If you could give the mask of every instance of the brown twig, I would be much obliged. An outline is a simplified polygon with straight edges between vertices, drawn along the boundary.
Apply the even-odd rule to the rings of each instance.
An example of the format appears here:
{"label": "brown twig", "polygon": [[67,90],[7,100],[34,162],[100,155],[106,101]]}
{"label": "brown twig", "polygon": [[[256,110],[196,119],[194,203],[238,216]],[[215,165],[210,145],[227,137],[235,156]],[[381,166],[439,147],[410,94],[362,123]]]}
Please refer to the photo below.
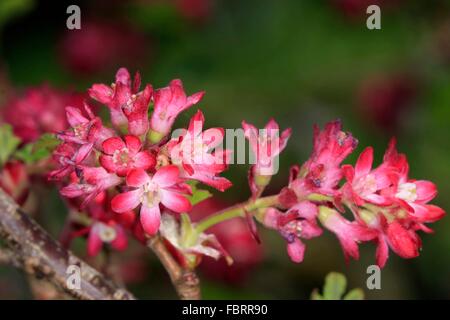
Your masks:
{"label": "brown twig", "polygon": [[[134,299],[134,296],[125,289],[119,286],[64,248],[56,241],[40,226],[34,220],[21,210],[18,206],[4,191],[0,189],[0,236],[10,251],[3,251],[3,260],[12,264],[38,279],[44,279],[69,296],[78,299],[121,299],[125,300]],[[70,266],[77,266],[80,271],[80,288],[70,286],[68,281],[68,271]]]}
{"label": "brown twig", "polygon": [[168,273],[180,299],[187,300],[197,300],[201,299],[200,283],[198,278],[194,271],[185,269],[180,266],[169,252],[159,236],[150,237],[147,243],[159,259]]}

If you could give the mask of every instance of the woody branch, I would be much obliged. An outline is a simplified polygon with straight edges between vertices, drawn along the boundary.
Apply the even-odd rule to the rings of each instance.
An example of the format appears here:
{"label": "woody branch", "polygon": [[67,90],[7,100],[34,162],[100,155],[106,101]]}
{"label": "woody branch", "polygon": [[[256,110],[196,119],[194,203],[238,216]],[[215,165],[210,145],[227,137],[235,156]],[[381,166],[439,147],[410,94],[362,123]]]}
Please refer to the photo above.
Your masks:
{"label": "woody branch", "polygon": [[181,267],[168,251],[162,240],[159,236],[154,236],[148,239],[147,244],[160,260],[167,272],[175,288],[180,299],[187,300],[197,300],[201,299],[200,282],[195,272]]}
{"label": "woody branch", "polygon": [[[0,251],[0,261],[11,264],[21,269],[27,274],[39,279],[44,279],[72,298],[79,299],[130,300],[135,299],[133,295],[125,289],[119,286],[77,257],[71,252],[65,249],[56,241],[39,225],[25,213],[18,206],[4,191],[0,189],[0,236],[5,242],[7,249]],[[67,270],[70,265],[77,265],[81,269],[80,289],[70,288],[67,283]]]}

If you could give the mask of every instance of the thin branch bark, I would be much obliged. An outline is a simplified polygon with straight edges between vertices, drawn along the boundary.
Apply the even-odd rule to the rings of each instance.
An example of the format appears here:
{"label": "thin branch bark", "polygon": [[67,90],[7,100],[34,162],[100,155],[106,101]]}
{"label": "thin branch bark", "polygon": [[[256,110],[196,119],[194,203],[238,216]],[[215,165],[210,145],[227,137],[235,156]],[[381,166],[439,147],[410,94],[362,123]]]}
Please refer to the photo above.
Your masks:
{"label": "thin branch bark", "polygon": [[45,279],[39,279],[31,275],[27,275],[29,285],[31,293],[32,293],[33,299],[38,300],[69,300],[73,298],[58,288],[50,282]]}
{"label": "thin branch bark", "polygon": [[154,236],[148,240],[147,245],[149,246],[159,259],[168,273],[180,299],[185,300],[197,300],[201,299],[200,283],[195,271],[185,269],[180,266],[169,252],[159,236]]}
{"label": "thin branch bark", "polygon": [[[119,286],[64,248],[30,217],[20,209],[18,205],[0,188],[0,237],[4,240],[10,251],[4,251],[4,259],[23,270],[28,274],[38,279],[45,279],[70,297],[78,299],[89,299],[108,300],[112,299],[123,300],[135,299],[133,295],[125,289]],[[74,265],[80,267],[80,289],[69,287],[67,279],[70,274],[67,274],[68,267]]]}
{"label": "thin branch bark", "polygon": [[1,248],[0,251],[0,265],[12,265],[17,267],[20,265],[19,263],[11,251],[7,249]]}

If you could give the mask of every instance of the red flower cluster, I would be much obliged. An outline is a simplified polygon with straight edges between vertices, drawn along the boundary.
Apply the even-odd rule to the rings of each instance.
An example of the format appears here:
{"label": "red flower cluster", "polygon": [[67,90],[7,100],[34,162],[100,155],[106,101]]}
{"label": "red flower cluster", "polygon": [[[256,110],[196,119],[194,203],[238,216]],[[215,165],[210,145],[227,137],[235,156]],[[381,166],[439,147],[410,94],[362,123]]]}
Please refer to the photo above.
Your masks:
{"label": "red flower cluster", "polygon": [[[378,265],[384,267],[388,257],[388,246],[402,258],[412,258],[418,256],[421,243],[416,231],[421,230],[427,232],[432,232],[425,224],[437,221],[443,217],[445,213],[441,208],[428,204],[437,194],[436,186],[429,181],[408,179],[408,165],[405,155],[397,153],[394,140],[392,140],[380,166],[372,170],[373,156],[373,149],[370,147],[363,151],[354,167],[340,164],[355,148],[358,142],[349,134],[341,131],[341,123],[337,121],[327,124],[324,130],[315,129],[314,146],[312,156],[301,168],[294,166],[291,170],[289,186],[283,189],[279,199],[287,210],[283,211],[273,208],[268,209],[262,220],[269,227],[277,229],[288,243],[288,252],[293,261],[299,262],[303,260],[305,245],[300,239],[308,239],[319,236],[322,232],[316,221],[318,219],[324,227],[336,234],[342,246],[345,256],[359,259],[358,243],[373,240],[378,243],[376,256]],[[344,206],[350,209],[355,219],[351,220],[344,217]],[[341,187],[339,183],[344,178],[345,182]]]}
{"label": "red flower cluster", "polygon": [[[288,254],[295,263],[303,260],[306,248],[303,240],[320,236],[323,231],[321,226],[336,234],[346,257],[359,258],[359,242],[374,241],[378,244],[376,256],[378,265],[384,266],[388,257],[388,247],[404,259],[418,256],[421,243],[417,230],[432,232],[425,224],[440,220],[445,214],[441,208],[427,203],[437,195],[436,186],[428,181],[409,179],[408,164],[405,155],[397,153],[393,139],[380,166],[372,169],[373,151],[371,147],[363,151],[354,167],[342,164],[345,158],[356,149],[357,141],[350,133],[343,132],[340,121],[329,122],[322,131],[315,126],[312,156],[301,166],[292,166],[288,185],[275,196],[261,197],[272,176],[277,172],[278,157],[285,147],[292,131],[287,129],[280,133],[278,124],[271,119],[262,131],[243,121],[242,126],[255,156],[255,163],[250,167],[249,178],[252,197],[247,201],[193,223],[187,214],[192,208],[193,182],[201,182],[222,191],[230,187],[232,183],[220,175],[227,167],[231,151],[216,148],[224,140],[224,128],[203,129],[205,120],[201,110],[193,116],[187,129],[177,136],[169,137],[177,115],[200,101],[203,91],[187,97],[180,80],[173,80],[167,87],[155,90],[149,83],[141,90],[139,73],[132,81],[129,72],[122,68],[117,73],[113,85],[95,84],[89,90],[90,97],[107,106],[110,112],[112,128],[105,127],[101,119],[94,114],[85,102],[83,110],[71,107],[65,108],[70,128],[57,135],[64,142],[54,151],[54,158],[60,166],[49,174],[51,178],[61,182],[61,194],[75,202],[88,215],[87,227],[75,230],[75,234],[89,234],[88,251],[93,255],[99,252],[103,243],[109,243],[113,248],[122,249],[126,246],[126,229],[142,241],[159,232],[182,265],[191,268],[197,266],[201,256],[206,255],[214,258],[225,257],[228,262],[233,261],[215,235],[204,231],[221,222],[238,217],[246,217],[252,234],[258,239],[254,218],[269,228],[277,230],[286,241]],[[353,220],[345,216],[345,207],[353,213]]]}
{"label": "red flower cluster", "polygon": [[[198,180],[223,191],[232,185],[229,180],[218,176],[226,167],[226,161],[219,165],[201,165],[195,160],[195,155],[184,152],[192,142],[204,144],[207,148],[203,149],[201,155],[205,157],[225,157],[229,152],[216,153],[210,152],[213,145],[219,144],[223,138],[223,129],[218,129],[221,135],[217,141],[208,141],[208,130],[201,132],[204,121],[203,114],[199,111],[193,118],[187,131],[179,137],[168,139],[172,126],[178,114],[200,101],[202,92],[187,97],[180,80],[173,80],[168,87],[155,90],[148,84],[140,91],[140,77],[137,73],[132,82],[129,71],[123,68],[117,72],[115,82],[110,86],[102,84],[94,84],[88,91],[91,98],[107,106],[110,112],[113,128],[106,127],[100,118],[94,114],[88,104],[84,104],[83,110],[67,106],[66,113],[70,128],[56,135],[62,142],[53,153],[54,160],[58,163],[58,167],[49,174],[50,179],[63,182],[60,193],[67,198],[81,198],[77,203],[92,221],[88,228],[81,229],[81,235],[89,233],[89,253],[96,254],[100,247],[100,240],[111,243],[114,248],[121,248],[127,243],[123,238],[123,227],[130,229],[139,239],[145,239],[143,234],[154,235],[160,229],[161,214],[190,212],[191,206],[188,197],[192,192],[187,180]],[[102,210],[100,215],[97,204],[93,214],[92,203],[102,202]],[[153,111],[149,117],[149,105],[153,105]],[[135,209],[139,209],[139,219],[136,218]],[[197,125],[200,124],[200,131],[194,131]],[[80,230],[76,230],[75,234],[80,236]],[[122,222],[124,214],[126,223]]]}

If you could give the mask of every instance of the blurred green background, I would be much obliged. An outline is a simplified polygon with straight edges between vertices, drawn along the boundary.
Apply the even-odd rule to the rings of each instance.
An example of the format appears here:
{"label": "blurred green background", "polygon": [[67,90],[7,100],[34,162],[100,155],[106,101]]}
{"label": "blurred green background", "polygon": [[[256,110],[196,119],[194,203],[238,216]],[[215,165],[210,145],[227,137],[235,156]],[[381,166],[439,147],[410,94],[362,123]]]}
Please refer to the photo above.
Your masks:
{"label": "blurred green background", "polygon": [[[238,127],[243,119],[261,127],[273,116],[282,128],[293,127],[293,135],[280,160],[280,173],[274,179],[272,189],[277,192],[286,182],[290,165],[305,162],[311,150],[312,126],[337,118],[343,119],[344,129],[353,133],[359,140],[359,148],[347,161],[353,163],[365,146],[373,145],[379,162],[391,136],[397,136],[399,149],[408,155],[412,178],[431,180],[437,184],[439,193],[435,203],[445,209],[450,206],[450,147],[450,3],[446,1],[285,0],[107,1],[80,1],[82,36],[68,41],[72,32],[66,28],[66,7],[74,1],[2,0],[0,7],[1,47],[0,64],[2,87],[0,102],[4,101],[10,90],[19,90],[44,83],[60,88],[84,91],[93,83],[110,83],[118,67],[125,66],[132,72],[139,70],[145,81],[162,88],[173,78],[181,78],[188,93],[205,90],[206,96],[199,105],[205,114],[207,126]],[[237,284],[214,280],[201,275],[204,298],[255,298],[298,299],[308,298],[312,290],[322,286],[324,276],[332,270],[344,273],[349,278],[349,287],[363,287],[368,299],[450,298],[450,220],[445,218],[431,226],[436,234],[422,235],[423,249],[418,259],[404,260],[391,253],[387,266],[382,270],[382,289],[369,291],[365,287],[367,266],[375,263],[373,244],[362,245],[360,261],[345,263],[339,244],[331,233],[307,242],[305,260],[300,266],[289,261],[283,239],[273,232],[262,230],[264,259]],[[164,271],[152,257],[146,257],[145,277],[129,286],[140,298],[176,298]],[[20,274],[0,266],[0,298],[30,298],[27,284]],[[247,166],[235,165],[226,174],[236,185],[224,194],[216,195],[226,201],[245,200],[249,195],[246,178]],[[54,190],[50,192],[52,201],[46,202],[44,223],[56,234],[64,215]],[[381,30],[367,30],[365,9],[374,2],[381,6]],[[192,108],[176,121],[184,127],[196,109]],[[108,38],[114,33],[119,33],[115,41]],[[80,240],[76,245],[81,248],[84,243]]]}

